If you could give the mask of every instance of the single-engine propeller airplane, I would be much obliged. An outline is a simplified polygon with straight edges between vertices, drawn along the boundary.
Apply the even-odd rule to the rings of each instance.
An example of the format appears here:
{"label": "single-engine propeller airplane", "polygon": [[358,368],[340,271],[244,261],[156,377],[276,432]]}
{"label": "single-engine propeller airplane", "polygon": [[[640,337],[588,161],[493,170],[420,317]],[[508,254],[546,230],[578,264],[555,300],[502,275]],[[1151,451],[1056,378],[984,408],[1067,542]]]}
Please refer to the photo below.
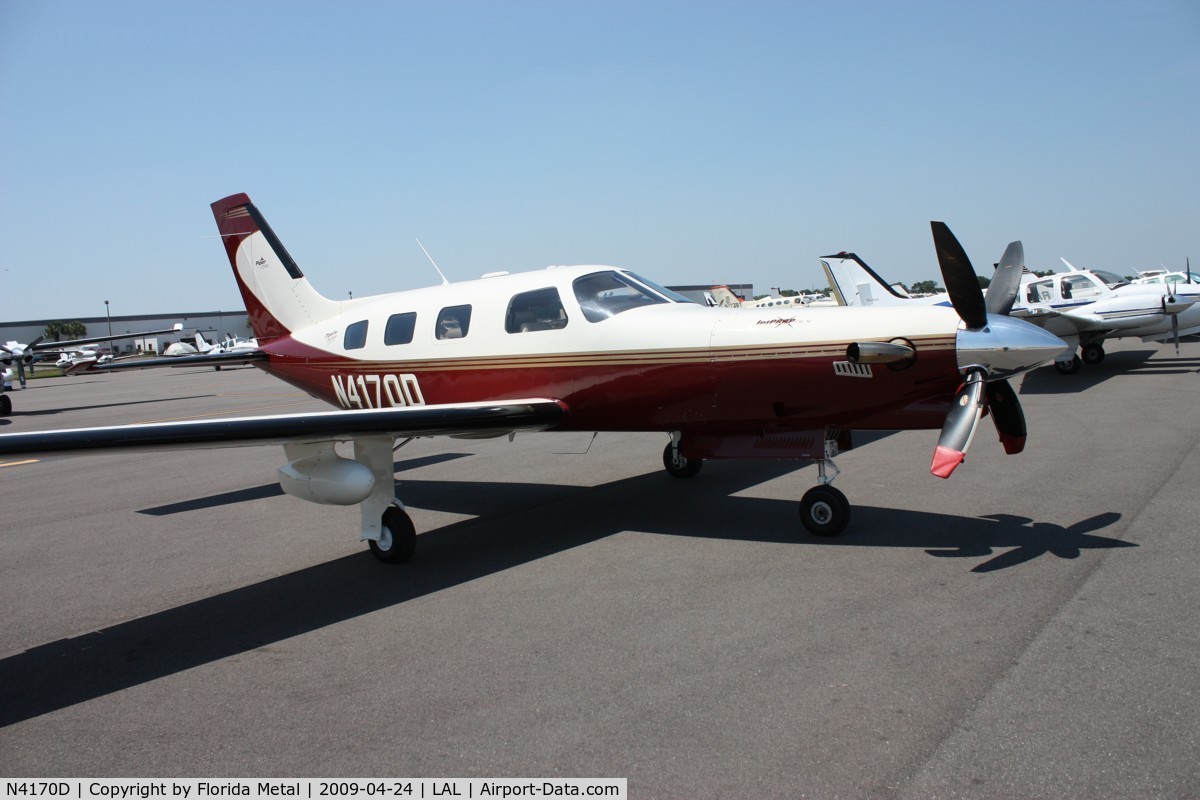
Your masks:
{"label": "single-engine propeller airplane", "polygon": [[[0,455],[103,449],[282,443],[287,461],[277,472],[284,491],[311,502],[360,506],[360,537],[382,561],[407,561],[415,551],[416,533],[395,488],[393,453],[397,437],[510,435],[518,431],[658,431],[671,434],[662,457],[670,475],[692,477],[706,458],[804,459],[817,461],[820,479],[799,504],[803,524],[815,534],[834,535],[847,525],[851,505],[831,483],[838,473],[831,458],[850,445],[850,429],[942,429],[931,472],[945,478],[961,463],[983,411],[989,408],[1007,453],[1020,452],[1026,436],[1025,417],[1008,379],[1056,357],[1065,344],[1034,325],[1006,317],[1020,277],[1019,263],[1002,272],[1009,287],[984,299],[966,253],[943,222],[932,223],[935,246],[954,307],[737,309],[707,308],[626,270],[604,266],[560,266],[339,302],[317,293],[249,197],[237,193],[211,206],[261,349],[248,355],[256,366],[340,408],[336,411],[0,435]],[[337,443],[353,443],[351,458],[335,452]],[[198,357],[161,360],[173,364]]]}

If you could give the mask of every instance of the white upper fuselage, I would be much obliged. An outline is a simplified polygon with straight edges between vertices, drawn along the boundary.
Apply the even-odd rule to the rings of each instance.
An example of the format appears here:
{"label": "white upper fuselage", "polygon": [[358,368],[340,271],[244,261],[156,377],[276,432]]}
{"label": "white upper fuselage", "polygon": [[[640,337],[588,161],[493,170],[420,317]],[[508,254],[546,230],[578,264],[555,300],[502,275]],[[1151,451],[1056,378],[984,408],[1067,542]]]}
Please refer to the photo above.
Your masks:
{"label": "white upper fuselage", "polygon": [[[626,270],[604,266],[570,266],[512,274],[344,301],[336,316],[292,333],[293,340],[349,359],[382,362],[605,351],[611,353],[773,345],[834,343],[844,351],[845,342],[898,336],[951,335],[958,329],[958,316],[949,308],[860,309],[799,305],[781,308],[713,308],[677,299]],[[591,313],[584,310],[581,286],[591,277],[615,273],[640,286],[653,301]],[[521,296],[553,289],[562,308],[554,320],[514,321],[514,305],[524,309]],[[415,314],[411,341],[389,345],[384,337],[389,319],[406,313]],[[439,328],[439,318],[447,309],[470,308],[465,335],[448,337]],[[347,340],[347,329],[366,321],[365,338]]]}

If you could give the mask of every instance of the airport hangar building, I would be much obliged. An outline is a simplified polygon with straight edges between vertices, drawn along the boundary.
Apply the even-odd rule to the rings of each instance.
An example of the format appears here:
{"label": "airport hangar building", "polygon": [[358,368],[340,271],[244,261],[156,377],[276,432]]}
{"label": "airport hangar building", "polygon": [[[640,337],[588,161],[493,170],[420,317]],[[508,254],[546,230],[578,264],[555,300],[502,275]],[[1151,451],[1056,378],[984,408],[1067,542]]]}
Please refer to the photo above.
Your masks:
{"label": "airport hangar building", "polygon": [[[0,322],[0,343],[11,341],[28,343],[44,335],[46,327],[53,321],[72,322],[78,321],[85,326],[89,337],[126,332],[131,334],[131,339],[114,341],[113,348],[123,355],[140,352],[160,352],[176,340],[194,344],[194,335],[198,329],[206,339],[219,341],[230,336],[249,338],[253,336],[246,310],[232,311],[192,312],[172,314],[151,314],[102,317],[75,317],[7,322]],[[711,290],[712,284],[667,287],[701,304],[705,303],[705,293]],[[153,336],[135,339],[132,335],[140,332],[170,328],[178,323],[183,325],[181,334]],[[745,298],[754,298],[753,283],[730,283],[725,285],[736,294]]]}
{"label": "airport hangar building", "polygon": [[[111,346],[122,355],[143,352],[160,352],[173,342],[183,341],[193,345],[195,333],[199,330],[205,339],[219,341],[230,335],[247,338],[252,335],[246,310],[230,311],[195,312],[172,314],[150,314],[104,317],[76,317],[8,322],[0,322],[0,342],[15,341],[27,344],[45,334],[45,329],[51,322],[59,321],[68,323],[78,321],[86,327],[86,337],[104,336],[110,334],[130,333],[132,338],[114,341]],[[144,331],[168,329],[177,324],[182,324],[183,328],[179,334],[163,334],[135,339],[133,335]],[[71,337],[62,336],[63,342]]]}

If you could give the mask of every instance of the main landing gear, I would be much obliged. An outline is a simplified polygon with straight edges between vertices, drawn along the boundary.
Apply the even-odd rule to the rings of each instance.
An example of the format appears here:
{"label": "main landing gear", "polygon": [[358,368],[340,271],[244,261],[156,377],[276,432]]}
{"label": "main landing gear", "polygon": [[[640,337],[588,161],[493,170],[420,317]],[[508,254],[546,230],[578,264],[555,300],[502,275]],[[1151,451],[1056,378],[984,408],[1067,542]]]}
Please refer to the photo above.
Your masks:
{"label": "main landing gear", "polygon": [[703,465],[703,459],[689,459],[680,452],[678,445],[678,436],[677,433],[665,448],[663,454],[663,463],[668,474],[675,478],[691,478],[699,473]]}
{"label": "main landing gear", "polygon": [[[851,507],[845,495],[830,484],[841,473],[832,459],[839,453],[836,439],[825,438],[823,454],[815,458],[818,469],[818,486],[809,489],[802,497],[799,507],[800,520],[810,533],[819,536],[835,536],[845,529],[850,519]],[[663,463],[668,474],[676,478],[692,478],[699,473],[703,464],[703,459],[685,457],[680,448],[681,433],[674,432],[663,453]]]}
{"label": "main landing gear", "polygon": [[[819,485],[810,489],[803,495],[799,510],[801,521],[810,533],[819,536],[834,536],[842,532],[849,522],[851,511],[849,502],[844,493],[830,485],[840,472],[832,460],[832,455],[836,455],[836,442],[827,442],[827,456],[817,461],[819,473]],[[827,468],[832,468],[835,473],[831,476],[827,476]],[[834,452],[828,452],[831,446]]]}
{"label": "main landing gear", "polygon": [[1102,345],[1098,343],[1093,342],[1083,345],[1081,350],[1082,360],[1089,365],[1095,365],[1101,363],[1105,357],[1105,351]]}
{"label": "main landing gear", "polygon": [[1074,355],[1070,361],[1054,361],[1054,367],[1062,375],[1076,374],[1084,363],[1092,366],[1097,365],[1104,361],[1106,353],[1101,343],[1095,342],[1090,342],[1082,345],[1080,354]]}
{"label": "main landing gear", "polygon": [[416,546],[416,529],[395,494],[394,459],[394,439],[386,434],[353,437],[354,458],[347,458],[337,453],[335,441],[284,443],[287,463],[278,469],[279,485],[288,494],[314,503],[345,506],[358,505],[360,513],[360,539],[366,542],[373,555],[381,561],[389,563],[402,563],[412,559]]}
{"label": "main landing gear", "polygon": [[389,563],[404,563],[412,558],[416,547],[416,530],[411,520],[402,508],[394,505],[388,507],[382,516],[380,535],[377,540],[368,540],[368,546],[373,555],[381,561]]}

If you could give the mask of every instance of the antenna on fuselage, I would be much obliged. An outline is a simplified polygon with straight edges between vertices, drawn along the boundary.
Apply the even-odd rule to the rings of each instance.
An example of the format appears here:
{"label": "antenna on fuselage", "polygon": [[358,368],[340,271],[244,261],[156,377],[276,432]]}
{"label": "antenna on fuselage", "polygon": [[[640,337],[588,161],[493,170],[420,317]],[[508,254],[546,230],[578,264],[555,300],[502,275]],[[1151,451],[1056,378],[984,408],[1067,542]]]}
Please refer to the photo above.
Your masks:
{"label": "antenna on fuselage", "polygon": [[441,278],[442,280],[442,285],[449,285],[449,282],[432,257],[424,247],[420,241],[416,239],[417,243],[431,263]]}

